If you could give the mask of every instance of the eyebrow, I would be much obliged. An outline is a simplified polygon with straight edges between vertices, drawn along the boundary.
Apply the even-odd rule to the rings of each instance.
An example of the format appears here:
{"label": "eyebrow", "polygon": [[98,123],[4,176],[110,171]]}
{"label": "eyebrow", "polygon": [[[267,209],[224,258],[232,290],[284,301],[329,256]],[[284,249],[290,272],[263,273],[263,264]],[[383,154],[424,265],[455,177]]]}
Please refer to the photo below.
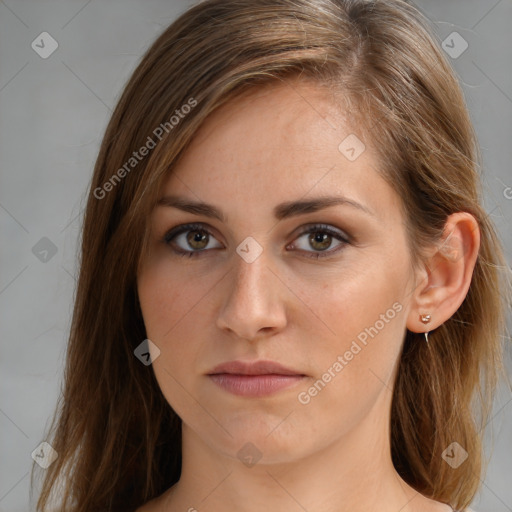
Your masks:
{"label": "eyebrow", "polygon": [[[306,200],[300,200],[285,202],[278,205],[273,209],[274,217],[279,220],[314,212],[333,206],[344,205],[350,206],[364,212],[369,215],[374,216],[376,214],[366,206],[346,197],[340,196],[325,196]],[[167,195],[158,200],[157,206],[173,207],[196,215],[201,215],[217,219],[222,222],[226,222],[227,218],[220,209],[208,203],[191,200],[186,198],[174,195]]]}

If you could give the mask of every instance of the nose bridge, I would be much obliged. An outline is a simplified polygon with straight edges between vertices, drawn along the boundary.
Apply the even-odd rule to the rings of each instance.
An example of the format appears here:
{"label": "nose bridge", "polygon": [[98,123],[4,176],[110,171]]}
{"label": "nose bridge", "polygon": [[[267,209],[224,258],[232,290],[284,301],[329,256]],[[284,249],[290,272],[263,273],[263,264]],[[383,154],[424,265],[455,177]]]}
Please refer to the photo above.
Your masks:
{"label": "nose bridge", "polygon": [[230,277],[225,299],[220,309],[217,323],[220,328],[231,330],[240,337],[250,340],[258,335],[259,330],[271,328],[281,328],[285,322],[283,305],[279,303],[280,299],[279,280],[274,276],[269,267],[268,254],[264,250],[254,261],[249,262],[237,253],[234,257],[233,270]]}
{"label": "nose bridge", "polygon": [[250,298],[257,299],[263,290],[259,289],[264,287],[268,278],[267,274],[269,273],[267,257],[263,253],[251,262],[246,260],[238,254],[235,257],[233,280],[233,291],[234,295],[238,295],[242,298]]}

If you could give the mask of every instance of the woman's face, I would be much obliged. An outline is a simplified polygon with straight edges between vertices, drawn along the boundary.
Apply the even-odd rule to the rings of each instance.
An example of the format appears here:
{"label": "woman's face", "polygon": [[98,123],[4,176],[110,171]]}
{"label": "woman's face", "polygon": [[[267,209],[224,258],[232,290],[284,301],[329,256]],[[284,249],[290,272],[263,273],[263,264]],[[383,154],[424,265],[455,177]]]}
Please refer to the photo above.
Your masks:
{"label": "woman's face", "polygon": [[[160,191],[161,202],[152,212],[152,246],[138,274],[138,291],[148,338],[161,350],[152,367],[165,398],[183,421],[184,431],[192,432],[212,449],[229,457],[240,457],[250,442],[257,447],[261,462],[290,461],[319,451],[359,427],[384,432],[395,371],[405,331],[414,280],[398,195],[375,171],[380,165],[366,140],[366,149],[356,137],[363,138],[320,89],[300,81],[293,86],[277,85],[262,88],[226,104],[209,118]],[[215,365],[235,360],[244,361],[270,360],[281,364],[303,377],[210,377]],[[258,395],[250,393],[258,379],[267,383],[286,382],[287,387]],[[176,199],[184,203],[207,203],[210,207],[178,208]],[[247,392],[243,396],[219,385],[221,380]],[[326,197],[340,199],[327,207],[313,205]],[[176,235],[176,227],[194,223]],[[213,208],[222,219],[210,214]]]}

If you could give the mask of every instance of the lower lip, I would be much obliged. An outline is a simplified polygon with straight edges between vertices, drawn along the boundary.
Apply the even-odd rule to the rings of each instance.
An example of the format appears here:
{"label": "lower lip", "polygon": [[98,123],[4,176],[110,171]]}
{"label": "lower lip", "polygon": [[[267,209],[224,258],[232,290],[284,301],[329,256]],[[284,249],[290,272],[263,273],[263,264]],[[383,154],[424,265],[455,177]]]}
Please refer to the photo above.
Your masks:
{"label": "lower lip", "polygon": [[224,389],[236,395],[251,397],[257,397],[266,396],[294,385],[303,379],[304,375],[279,375],[275,374],[261,375],[216,374],[208,375],[215,383]]}

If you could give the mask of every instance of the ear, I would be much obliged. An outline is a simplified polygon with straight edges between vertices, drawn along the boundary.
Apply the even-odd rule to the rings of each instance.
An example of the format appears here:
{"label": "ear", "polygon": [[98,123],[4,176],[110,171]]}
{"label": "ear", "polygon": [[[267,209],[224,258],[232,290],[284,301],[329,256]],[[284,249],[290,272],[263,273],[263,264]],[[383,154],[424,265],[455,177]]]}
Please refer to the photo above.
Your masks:
{"label": "ear", "polygon": [[[447,218],[441,242],[432,248],[432,253],[427,262],[417,275],[416,286],[413,292],[410,309],[406,325],[411,332],[421,332],[430,331],[442,324],[454,314],[463,302],[469,289],[480,246],[480,232],[478,223],[472,215],[466,212],[458,212],[451,215]],[[423,314],[431,314],[431,321],[427,324],[422,323],[419,317]]]}

